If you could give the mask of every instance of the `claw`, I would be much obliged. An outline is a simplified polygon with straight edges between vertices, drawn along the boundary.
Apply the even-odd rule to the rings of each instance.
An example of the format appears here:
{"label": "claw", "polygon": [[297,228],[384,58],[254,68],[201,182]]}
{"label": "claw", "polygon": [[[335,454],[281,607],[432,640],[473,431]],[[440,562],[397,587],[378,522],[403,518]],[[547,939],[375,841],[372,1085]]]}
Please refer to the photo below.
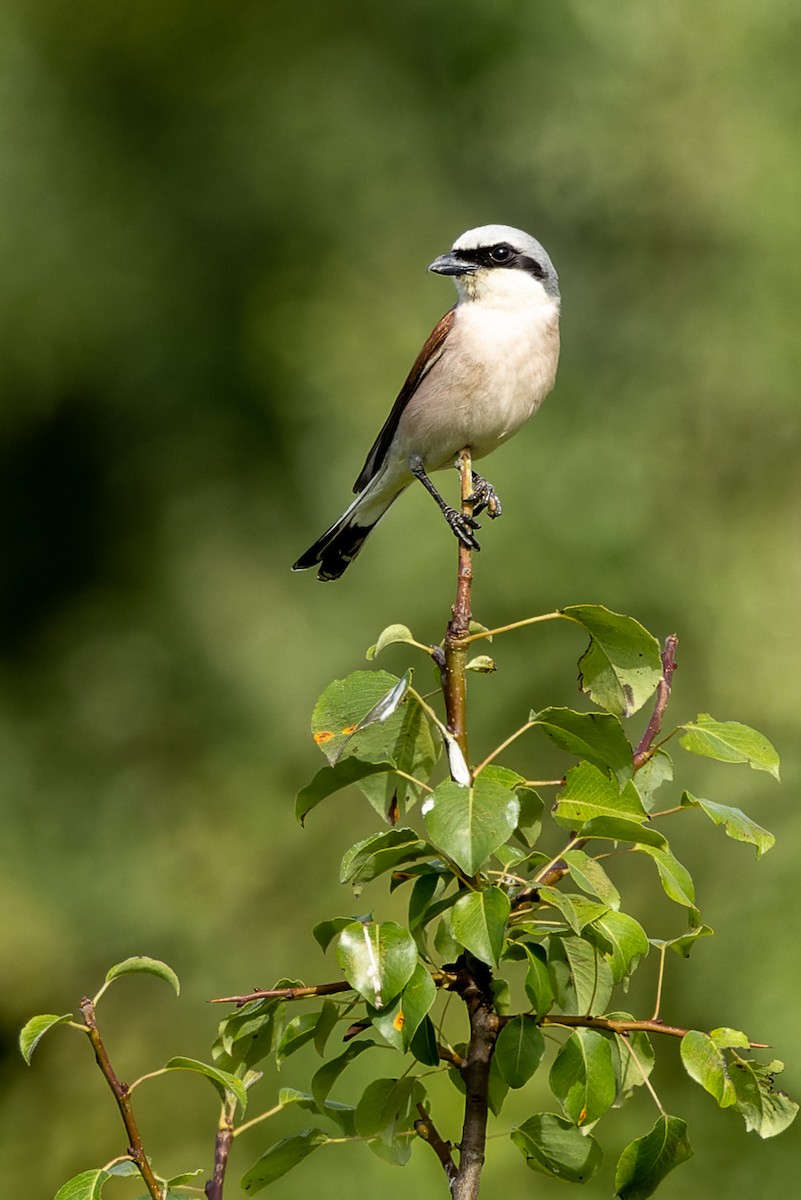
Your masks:
{"label": "claw", "polygon": [[443,514],[452,531],[465,547],[475,550],[480,550],[480,546],[472,532],[481,528],[480,524],[473,518],[469,517],[450,506],[446,506],[443,510]]}
{"label": "claw", "polygon": [[472,474],[473,492],[469,499],[474,506],[474,512],[479,513],[486,509],[490,518],[494,519],[502,515],[502,507],[500,499],[494,487],[490,482],[474,471]]}

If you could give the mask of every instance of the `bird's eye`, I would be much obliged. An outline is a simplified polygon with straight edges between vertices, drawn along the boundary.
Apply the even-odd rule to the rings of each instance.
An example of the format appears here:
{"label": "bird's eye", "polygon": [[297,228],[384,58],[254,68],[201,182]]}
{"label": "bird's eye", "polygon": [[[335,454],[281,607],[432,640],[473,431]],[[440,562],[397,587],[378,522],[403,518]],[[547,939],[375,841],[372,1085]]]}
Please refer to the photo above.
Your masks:
{"label": "bird's eye", "polygon": [[504,264],[510,261],[513,256],[514,252],[510,246],[506,244],[499,244],[491,248],[489,252],[489,256],[492,262],[496,264]]}

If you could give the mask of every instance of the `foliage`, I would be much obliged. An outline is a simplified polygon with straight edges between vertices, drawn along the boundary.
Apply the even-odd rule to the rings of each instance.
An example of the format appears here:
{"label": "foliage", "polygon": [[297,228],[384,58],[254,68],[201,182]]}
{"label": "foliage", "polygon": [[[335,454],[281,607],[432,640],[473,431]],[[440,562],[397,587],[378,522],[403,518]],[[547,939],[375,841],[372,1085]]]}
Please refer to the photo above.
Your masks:
{"label": "foliage", "polygon": [[[221,1021],[210,1064],[173,1057],[162,1070],[189,1070],[207,1078],[222,1097],[214,1176],[205,1187],[206,1197],[221,1197],[230,1146],[242,1130],[294,1107],[308,1125],[268,1146],[240,1180],[246,1195],[256,1194],[324,1146],[356,1139],[392,1165],[407,1162],[415,1139],[427,1142],[440,1158],[449,1184],[459,1178],[451,1144],[438,1133],[427,1097],[427,1079],[441,1071],[465,1097],[465,1126],[459,1148],[466,1154],[471,1106],[484,1088],[483,1106],[501,1120],[506,1096],[546,1070],[553,1111],[538,1111],[507,1132],[530,1168],[567,1182],[585,1183],[603,1168],[598,1123],[644,1087],[658,1108],[657,1121],[621,1152],[615,1170],[615,1191],[622,1200],[645,1198],[692,1152],[684,1120],[666,1113],[651,1081],[657,1042],[678,1041],[685,1072],[723,1108],[731,1108],[763,1139],[779,1133],[793,1121],[798,1107],[774,1084],[781,1062],[760,1063],[748,1035],[732,1029],[690,1030],[664,1024],[658,1016],[668,949],[684,957],[713,930],[701,921],[693,880],[663,832],[668,820],[702,813],[729,836],[765,853],[773,837],[739,810],[684,793],[658,808],[673,783],[673,762],[665,746],[778,775],[778,755],[753,728],[703,715],[662,732],[677,647],[672,637],[663,648],[638,622],[599,606],[581,604],[515,625],[562,619],[578,625],[591,639],[579,662],[581,688],[601,711],[547,708],[529,715],[461,784],[448,777],[442,763],[453,765],[453,736],[429,697],[418,691],[410,669],[401,678],[384,671],[358,671],[327,686],[315,707],[311,731],[328,763],[297,797],[298,820],[345,788],[358,788],[384,825],[345,852],[339,873],[356,898],[378,878],[408,894],[406,924],[364,913],[320,920],[312,932],[324,953],[334,949],[340,976],[325,985],[279,979],[274,988],[233,999],[237,1006]],[[132,972],[155,974],[178,990],[178,980],[167,965],[141,956],[112,967],[95,999],[82,1002],[83,1026],[68,1014],[33,1017],[20,1034],[20,1048],[28,1063],[41,1038],[59,1023],[88,1032],[132,1139],[128,1156],[68,1180],[56,1200],[95,1200],[114,1176],[140,1171],[153,1198],[186,1196],[195,1190],[188,1175],[166,1179],[152,1174],[125,1114],[135,1087],[117,1082],[96,1026],[95,1007],[111,983]],[[614,864],[632,853],[651,860],[664,894],[685,913],[686,932],[668,940],[648,936],[634,913],[626,911]],[[305,1092],[284,1087],[272,1109],[242,1121],[259,1064],[271,1056],[280,1066],[310,1043],[322,1060]],[[508,745],[529,734],[544,736],[565,758],[559,779],[531,781],[498,762]],[[660,958],[654,1013],[642,1019],[617,1009],[633,974],[652,952]],[[346,1102],[329,1098],[350,1065],[365,1054],[373,1065],[370,1083]],[[424,651],[442,668],[442,649],[417,642],[405,626],[386,629],[367,656],[399,642]],[[654,696],[653,715],[638,742],[630,740],[624,724]],[[470,1022],[470,1042],[459,1041],[453,1030],[453,995],[461,1000]],[[473,625],[460,650],[505,632]],[[560,1040],[555,1054],[547,1055],[544,1031]],[[388,1069],[387,1046],[399,1056]]]}

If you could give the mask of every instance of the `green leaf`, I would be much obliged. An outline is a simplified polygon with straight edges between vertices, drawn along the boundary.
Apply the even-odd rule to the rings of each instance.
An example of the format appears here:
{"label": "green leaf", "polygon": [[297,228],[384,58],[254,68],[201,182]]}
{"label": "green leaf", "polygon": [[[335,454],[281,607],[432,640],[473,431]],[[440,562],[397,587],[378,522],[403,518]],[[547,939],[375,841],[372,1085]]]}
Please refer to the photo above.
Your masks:
{"label": "green leaf", "polygon": [[537,1070],[545,1050],[545,1041],[539,1028],[533,1020],[522,1015],[513,1017],[504,1024],[497,1039],[494,1060],[504,1081],[510,1088],[518,1089],[524,1086]]}
{"label": "green leaf", "polygon": [[58,1191],[54,1200],[99,1200],[104,1185],[111,1176],[110,1172],[102,1168],[98,1168],[83,1172],[67,1181]]}
{"label": "green leaf", "polygon": [[541,902],[549,905],[557,909],[574,932],[580,934],[586,925],[608,912],[608,906],[588,900],[585,896],[575,893],[565,893],[556,888],[548,886],[543,886],[538,889]]}
{"label": "green leaf", "polygon": [[439,1065],[439,1058],[436,1032],[430,1018],[426,1016],[411,1040],[409,1049],[416,1060],[424,1065],[435,1067]]}
{"label": "green leaf", "polygon": [[331,1118],[347,1137],[356,1137],[354,1116],[355,1109],[351,1106],[330,1101],[326,1101],[319,1106],[313,1096],[291,1088],[284,1088],[279,1091],[278,1102],[283,1107],[289,1107],[295,1105],[302,1109],[313,1113]]}
{"label": "green leaf", "polygon": [[369,1139],[368,1146],[378,1157],[396,1165],[405,1165],[411,1154],[411,1139],[407,1136],[402,1136],[412,1129],[417,1116],[416,1105],[425,1099],[425,1090],[419,1080],[409,1076],[398,1079],[378,1079],[369,1084],[356,1109],[355,1122],[358,1135]]}
{"label": "green leaf", "polygon": [[156,976],[166,981],[174,990],[177,996],[180,992],[180,982],[175,972],[164,962],[145,956],[134,956],[123,961],[110,968],[106,975],[106,982],[109,983],[123,975],[135,973],[144,973]]}
{"label": "green leaf", "polygon": [[203,1168],[199,1168],[191,1172],[185,1172],[172,1177],[166,1181],[168,1188],[176,1188],[191,1185],[191,1181],[204,1174]]}
{"label": "green leaf", "polygon": [[483,864],[510,836],[516,828],[520,812],[520,803],[514,791],[502,784],[499,780],[485,772],[479,775],[472,787],[464,787],[449,780],[440,784],[426,800],[423,808],[427,832],[437,847],[441,850],[469,876],[473,876]]}
{"label": "green leaf", "polygon": [[19,1048],[25,1062],[30,1065],[32,1055],[42,1037],[54,1026],[73,1020],[73,1013],[67,1013],[62,1015],[44,1014],[33,1017],[27,1022],[20,1032],[19,1037]]}
{"label": "green leaf", "polygon": [[364,885],[381,874],[401,864],[406,864],[433,852],[427,842],[421,841],[414,830],[407,828],[393,828],[386,832],[373,835],[351,847],[344,855],[340,870],[340,883],[350,882],[358,895]]}
{"label": "green leaf", "polygon": [[328,1039],[339,1019],[339,1007],[332,1001],[325,999],[316,1026],[314,1034],[314,1045],[318,1055],[323,1056]]}
{"label": "green leaf", "polygon": [[316,1031],[320,1013],[306,1013],[294,1017],[288,1022],[283,1031],[276,1050],[276,1066],[280,1068],[285,1059],[294,1053],[314,1038]]}
{"label": "green leaf", "polygon": [[567,828],[577,828],[594,819],[603,818],[623,819],[629,821],[645,821],[647,816],[633,783],[627,783],[621,792],[616,783],[606,774],[588,762],[582,762],[567,772],[564,787],[557,797],[553,814],[558,823]]}
{"label": "green leaf", "polygon": [[497,968],[503,946],[506,925],[511,909],[510,901],[506,894],[497,887],[490,887],[480,891],[463,892],[458,898],[451,911],[451,924],[453,935],[458,943],[488,965]]}
{"label": "green leaf", "polygon": [[604,770],[610,769],[622,784],[633,774],[633,753],[618,717],[607,713],[582,713],[565,708],[551,707],[530,715],[530,720],[534,721],[557,747]]}
{"label": "green leaf", "polygon": [[631,716],[650,698],[661,680],[663,670],[659,643],[633,618],[612,612],[600,605],[574,605],[562,610],[564,616],[583,626],[591,638],[589,647],[579,662],[581,688],[599,706],[618,716]]}
{"label": "green leaf", "polygon": [[563,854],[563,860],[568,866],[571,877],[585,891],[598,897],[607,907],[617,911],[620,905],[620,894],[599,862],[581,850],[573,849]]}
{"label": "green leaf", "polygon": [[640,845],[648,845],[660,848],[668,847],[667,839],[656,829],[647,824],[640,825],[634,820],[618,817],[597,817],[587,822],[582,829],[582,838],[598,838],[612,840],[618,842],[630,842]]}
{"label": "green leaf", "polygon": [[382,1008],[398,995],[413,974],[418,960],[417,947],[410,933],[394,922],[357,922],[346,927],[341,933],[337,951],[337,960],[349,984],[375,1008]]}
{"label": "green leaf", "polygon": [[729,1076],[736,1094],[735,1107],[745,1120],[746,1128],[764,1139],[781,1134],[794,1120],[800,1106],[783,1092],[775,1088],[775,1075],[781,1072],[784,1064],[776,1060],[767,1065],[738,1058],[729,1064]]}
{"label": "green leaf", "polygon": [[689,909],[692,917],[697,923],[698,911],[695,906],[694,884],[689,873],[668,849],[641,844],[634,848],[650,856],[656,864],[662,886],[667,896],[675,902]]}
{"label": "green leaf", "polygon": [[400,624],[393,624],[384,629],[374,644],[369,647],[366,654],[367,659],[371,661],[375,659],[381,651],[391,644],[404,643],[416,644],[416,640],[407,626]]}
{"label": "green leaf", "polygon": [[382,1010],[376,1010],[368,1005],[367,1011],[373,1025],[392,1046],[404,1052],[408,1050],[415,1033],[434,1002],[437,990],[435,983],[423,963],[418,962],[410,979],[396,1000]]}
{"label": "green leaf", "polygon": [[541,1017],[547,1013],[553,1005],[555,999],[544,951],[540,945],[526,945],[525,949],[528,956],[528,968],[525,981],[525,990],[536,1014]]}
{"label": "green leaf", "polygon": [[695,944],[699,938],[712,935],[714,931],[710,926],[703,924],[694,927],[685,934],[666,941],[659,939],[650,939],[651,944],[659,948],[665,946],[684,958],[688,958]]}
{"label": "green leaf", "polygon": [[702,1032],[691,1030],[682,1039],[680,1048],[683,1065],[689,1076],[703,1087],[715,1100],[721,1108],[728,1107],[736,1102],[736,1094],[727,1072],[723,1054],[710,1036]]}
{"label": "green leaf", "polygon": [[385,1141],[390,1141],[400,1132],[412,1128],[416,1116],[412,1106],[414,1094],[425,1095],[422,1086],[415,1077],[406,1076],[399,1079],[391,1078],[376,1079],[368,1085],[356,1108],[355,1121],[359,1135],[367,1138],[381,1135]]}
{"label": "green leaf", "polygon": [[228,1057],[224,1068],[232,1071],[243,1065],[250,1068],[271,1053],[276,1032],[284,1006],[282,1001],[276,998],[253,1002],[232,1013],[221,1022],[215,1047],[214,1057],[219,1066],[223,1053]]}
{"label": "green leaf", "polygon": [[[401,679],[384,671],[360,671],[330,684],[318,701],[312,716],[312,731],[316,743],[332,765],[350,756],[376,764],[391,762],[397,769],[424,780],[428,778],[439,753],[427,719],[418,704],[405,698],[409,675]],[[420,789],[394,775],[378,773],[358,780],[357,785],[377,812],[386,819],[393,808],[395,795],[416,800]]]}
{"label": "green leaf", "polygon": [[605,956],[610,966],[615,983],[621,983],[631,976],[642,958],[646,957],[650,948],[650,944],[643,928],[635,919],[624,913],[609,912],[593,922],[592,929],[598,932],[606,942],[604,949]]}
{"label": "green leaf", "polygon": [[562,1046],[552,1066],[549,1078],[550,1087],[568,1117],[577,1125],[592,1125],[610,1108],[616,1098],[617,1084],[613,1068],[610,1039],[599,1032],[591,1029],[579,1028],[574,1031]]}
{"label": "green leaf", "polygon": [[247,1107],[247,1095],[242,1079],[235,1075],[200,1061],[181,1056],[177,1056],[170,1059],[165,1065],[165,1070],[185,1070],[200,1074],[209,1079],[214,1087],[223,1098],[229,1093],[233,1095],[239,1104],[243,1113]]}
{"label": "green leaf", "polygon": [[311,1086],[314,1097],[319,1106],[323,1106],[337,1079],[347,1066],[365,1051],[377,1045],[371,1038],[366,1040],[350,1042],[345,1051],[336,1058],[326,1063],[317,1071],[312,1080]]}
{"label": "green leaf", "polygon": [[374,775],[396,771],[393,762],[368,762],[349,755],[333,766],[328,766],[320,769],[310,784],[299,792],[296,799],[295,814],[298,821],[303,824],[308,813],[331,794]]}
{"label": "green leaf", "polygon": [[748,818],[740,809],[719,804],[693,797],[690,793],[685,791],[681,801],[682,807],[698,807],[716,824],[723,827],[726,835],[735,840],[755,845],[757,859],[775,844],[775,836]]}
{"label": "green leaf", "polygon": [[671,758],[665,751],[660,749],[653,753],[642,766],[638,768],[635,777],[635,785],[645,808],[650,812],[654,806],[656,798],[655,794],[661,785],[673,779],[673,766]]}
{"label": "green leaf", "polygon": [[[625,1037],[616,1034],[612,1046],[612,1057],[617,1083],[617,1088],[614,1106],[619,1108],[631,1095],[634,1088],[643,1085],[653,1070],[655,1063],[655,1054],[650,1040],[647,1034],[641,1031],[631,1031]],[[633,1021],[631,1014],[619,1012],[609,1014],[612,1019]]]}
{"label": "green leaf", "polygon": [[486,655],[478,655],[466,663],[465,670],[471,670],[480,673],[492,673],[497,670],[497,666],[494,660],[490,657]]}
{"label": "green leaf", "polygon": [[529,1167],[567,1182],[585,1183],[598,1172],[602,1161],[602,1153],[599,1145],[591,1135],[584,1134],[572,1123],[554,1114],[542,1113],[532,1117],[511,1134],[511,1140],[521,1150]]}
{"label": "green leaf", "polygon": [[679,740],[682,747],[692,753],[730,763],[746,763],[754,769],[764,771],[779,779],[779,757],[774,747],[762,734],[750,727],[736,722],[718,722],[708,714],[703,713],[698,715],[695,722],[682,725],[683,734]]}
{"label": "green leaf", "polygon": [[367,913],[357,916],[337,917],[317,923],[312,930],[313,935],[324,953],[330,944],[340,932],[355,921],[366,922],[372,920],[372,914]]}
{"label": "green leaf", "polygon": [[572,936],[560,937],[552,936],[547,939],[548,966],[557,1007],[564,1013],[581,1013],[598,1014],[605,1010],[613,988],[613,977],[609,965],[599,951],[585,939]]}
{"label": "green leaf", "polygon": [[750,1044],[748,1037],[744,1032],[726,1027],[721,1027],[711,1031],[710,1036],[717,1047],[723,1049],[735,1047],[740,1048],[749,1048]]}
{"label": "green leaf", "polygon": [[692,1156],[692,1149],[688,1140],[686,1123],[678,1118],[665,1115],[659,1117],[649,1133],[629,1144],[622,1153],[617,1164],[615,1180],[616,1195],[622,1200],[644,1200],[652,1194],[669,1172]]}
{"label": "green leaf", "polygon": [[309,1128],[300,1133],[283,1139],[271,1146],[261,1158],[242,1176],[241,1187],[246,1194],[253,1195],[284,1175],[316,1149],[330,1140],[321,1129]]}

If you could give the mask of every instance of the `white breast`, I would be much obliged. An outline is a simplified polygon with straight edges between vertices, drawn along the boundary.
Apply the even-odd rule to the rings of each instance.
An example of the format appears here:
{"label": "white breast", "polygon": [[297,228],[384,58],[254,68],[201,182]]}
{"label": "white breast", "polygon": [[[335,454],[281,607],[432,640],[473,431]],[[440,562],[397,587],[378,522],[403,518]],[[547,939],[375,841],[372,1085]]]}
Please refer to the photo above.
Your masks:
{"label": "white breast", "polygon": [[485,456],[515,433],[531,416],[554,385],[559,352],[559,304],[533,277],[515,270],[489,272],[472,297],[468,291],[456,309],[454,324],[439,358],[409,402],[401,418],[391,452],[403,458],[418,454],[429,471],[449,467],[460,450],[469,446],[475,459]]}

